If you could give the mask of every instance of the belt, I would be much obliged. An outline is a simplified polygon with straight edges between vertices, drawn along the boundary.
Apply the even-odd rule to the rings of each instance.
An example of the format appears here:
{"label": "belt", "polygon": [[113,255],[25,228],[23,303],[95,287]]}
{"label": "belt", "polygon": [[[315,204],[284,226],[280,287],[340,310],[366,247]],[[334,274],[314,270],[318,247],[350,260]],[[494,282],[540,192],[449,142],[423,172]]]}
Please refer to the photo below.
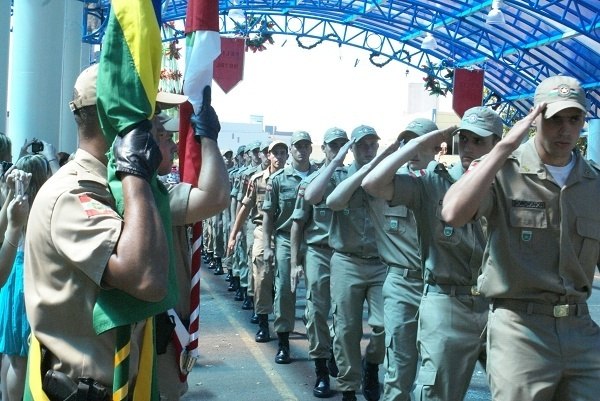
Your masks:
{"label": "belt", "polygon": [[380,259],[379,256],[363,256],[356,254],[344,252],[342,252],[335,250],[335,252],[352,258],[358,258],[366,260],[375,260]]}
{"label": "belt", "polygon": [[440,284],[425,284],[424,293],[431,292],[449,295],[452,296],[460,295],[464,295],[479,296],[480,294],[475,285],[471,286],[450,285]]}
{"label": "belt", "polygon": [[396,265],[389,265],[389,267],[402,276],[402,277],[412,279],[418,280],[422,280],[422,272],[419,270],[411,269],[404,267]]}
{"label": "belt", "polygon": [[494,309],[499,308],[522,312],[529,314],[539,314],[558,318],[572,316],[580,316],[589,314],[588,304],[584,303],[566,304],[556,305],[535,303],[524,301],[509,299],[494,299],[492,304]]}

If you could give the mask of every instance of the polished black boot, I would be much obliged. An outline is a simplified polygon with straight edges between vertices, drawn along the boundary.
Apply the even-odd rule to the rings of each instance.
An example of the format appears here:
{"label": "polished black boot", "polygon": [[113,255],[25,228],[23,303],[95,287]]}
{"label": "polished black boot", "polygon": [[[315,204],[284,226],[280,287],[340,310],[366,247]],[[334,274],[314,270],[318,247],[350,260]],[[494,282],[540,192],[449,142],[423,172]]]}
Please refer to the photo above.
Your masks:
{"label": "polished black boot", "polygon": [[231,268],[228,268],[227,275],[225,277],[225,281],[230,283],[233,277],[233,273]]}
{"label": "polished black boot", "polygon": [[331,377],[337,377],[339,372],[339,370],[336,363],[335,356],[333,350],[333,339],[330,344],[330,357],[327,362],[329,373]]}
{"label": "polished black boot", "polygon": [[275,362],[278,364],[288,364],[291,362],[289,344],[289,332],[278,332],[277,335],[279,340],[278,351],[275,357]]}
{"label": "polished black boot", "polygon": [[255,337],[255,341],[259,343],[270,342],[270,337],[268,319],[268,314],[257,314],[258,319],[259,329]]}
{"label": "polished black boot", "polygon": [[380,397],[380,384],[378,378],[378,369],[379,365],[367,362],[364,359],[363,361],[362,391],[364,396],[367,401],[378,401]]}
{"label": "polished black boot", "polygon": [[214,257],[214,261],[215,267],[214,275],[221,275],[225,274],[224,270],[223,270],[221,257]]}
{"label": "polished black boot", "polygon": [[213,261],[214,257],[214,252],[206,252],[203,256],[203,261],[207,264],[208,264],[209,269],[212,268],[211,265]]}
{"label": "polished black boot", "polygon": [[252,324],[258,324],[259,322],[259,318],[255,311],[253,311],[253,313],[249,319]]}
{"label": "polished black boot", "polygon": [[250,296],[246,294],[246,296],[243,303],[241,308],[244,310],[250,310],[254,308],[253,296]]}
{"label": "polished black boot", "polygon": [[240,283],[240,277],[238,276],[234,276],[230,282],[228,289],[229,292],[237,291],[239,289]]}
{"label": "polished black boot", "polygon": [[315,364],[316,381],[315,385],[313,389],[313,395],[318,398],[329,398],[332,394],[330,386],[329,372],[327,366],[327,358],[318,358],[314,360]]}
{"label": "polished black boot", "polygon": [[342,401],[357,401],[356,394],[355,396],[355,391],[345,391],[343,392]]}
{"label": "polished black boot", "polygon": [[242,301],[245,299],[247,292],[247,287],[239,287],[239,288],[234,297],[234,300],[237,301]]}

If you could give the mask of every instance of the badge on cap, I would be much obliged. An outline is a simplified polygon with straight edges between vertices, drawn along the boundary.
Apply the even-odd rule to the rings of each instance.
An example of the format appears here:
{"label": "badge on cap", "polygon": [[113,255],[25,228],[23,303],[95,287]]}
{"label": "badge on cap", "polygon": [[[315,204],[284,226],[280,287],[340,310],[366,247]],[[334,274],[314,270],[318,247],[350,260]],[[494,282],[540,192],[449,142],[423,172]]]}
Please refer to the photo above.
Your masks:
{"label": "badge on cap", "polygon": [[475,114],[471,114],[467,117],[467,121],[472,124],[476,124],[478,122],[478,118],[477,114],[473,113]]}

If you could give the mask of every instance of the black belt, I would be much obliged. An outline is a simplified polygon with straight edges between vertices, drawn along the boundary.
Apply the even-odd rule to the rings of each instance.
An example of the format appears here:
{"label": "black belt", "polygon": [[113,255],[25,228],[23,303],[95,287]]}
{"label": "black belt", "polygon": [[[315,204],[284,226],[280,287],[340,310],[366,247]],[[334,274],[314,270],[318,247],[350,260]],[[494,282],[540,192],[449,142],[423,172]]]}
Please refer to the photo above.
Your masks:
{"label": "black belt", "polygon": [[419,280],[422,280],[422,271],[408,268],[396,265],[389,265],[389,267],[393,269],[396,273],[399,273],[402,277],[407,278]]}
{"label": "black belt", "polygon": [[461,295],[467,295],[478,296],[481,294],[477,291],[477,287],[475,285],[471,286],[452,285],[440,284],[425,284],[424,294],[431,292],[438,293],[452,296]]}
{"label": "black belt", "polygon": [[535,303],[511,299],[494,299],[492,304],[494,309],[499,308],[522,312],[529,314],[539,314],[559,318],[563,317],[588,315],[589,313],[588,305],[584,303],[566,304],[556,305]]}
{"label": "black belt", "polygon": [[335,252],[346,256],[348,257],[364,259],[365,260],[375,260],[380,259],[379,256],[363,256],[358,254],[343,252],[335,250]]}

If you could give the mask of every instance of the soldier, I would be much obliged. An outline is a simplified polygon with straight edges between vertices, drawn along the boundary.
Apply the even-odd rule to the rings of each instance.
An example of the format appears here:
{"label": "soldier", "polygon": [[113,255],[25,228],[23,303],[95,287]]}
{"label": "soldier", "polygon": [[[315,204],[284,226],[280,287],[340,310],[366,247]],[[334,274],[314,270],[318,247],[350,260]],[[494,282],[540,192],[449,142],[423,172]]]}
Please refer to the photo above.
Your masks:
{"label": "soldier", "polygon": [[[449,190],[444,199],[442,217],[454,225],[460,225],[481,216],[486,218],[488,234],[482,274],[478,280],[479,291],[491,300],[488,324],[488,378],[494,400],[598,400],[600,392],[600,329],[590,316],[586,300],[591,296],[595,272],[599,265],[600,227],[596,200],[600,197],[600,169],[593,161],[586,161],[576,147],[588,108],[584,90],[575,78],[564,76],[553,76],[543,80],[536,88],[532,112],[516,124],[494,149]],[[537,132],[524,144],[532,125]]]}
{"label": "soldier", "polygon": [[[325,188],[319,202],[313,205],[304,200],[305,189],[310,183],[324,168],[324,166],[301,182],[299,187],[294,211],[292,215],[293,221],[291,231],[291,289],[294,293],[298,282],[304,274],[307,295],[305,312],[307,337],[309,342],[309,357],[314,361],[317,379],[313,391],[314,397],[324,398],[332,395],[330,387],[329,372],[327,363],[332,357],[330,330],[328,320],[331,307],[330,284],[330,261],[333,251],[329,246],[328,241],[332,212],[325,204],[325,199],[334,189],[333,183]],[[342,163],[350,145],[345,146],[349,141],[347,134],[344,130],[336,127],[327,130],[324,136],[324,141],[321,148],[325,155],[325,167],[341,152]],[[304,253],[306,258],[301,258]]]}
{"label": "soldier", "polygon": [[[485,359],[485,329],[487,317],[487,301],[476,292],[475,286],[483,255],[484,233],[479,221],[456,228],[450,226],[441,217],[441,202],[447,190],[466,170],[474,159],[482,156],[490,151],[502,135],[502,121],[496,112],[486,107],[475,107],[466,111],[457,130],[452,127],[442,131],[434,131],[411,140],[392,155],[381,162],[363,181],[363,186],[369,193],[387,200],[390,206],[405,205],[413,211],[416,220],[424,278],[424,289],[419,310],[417,339],[421,364],[416,381],[415,398],[422,400],[462,400],[468,388],[476,362]],[[399,175],[395,172],[418,152],[425,151],[449,139],[452,133],[459,134],[459,154],[461,162],[447,169],[441,162],[430,163],[425,174],[417,177],[409,175]]]}
{"label": "soldier", "polygon": [[287,145],[280,141],[275,141],[268,145],[268,156],[270,163],[266,169],[256,173],[251,178],[247,193],[243,200],[228,242],[229,253],[233,252],[236,242],[236,235],[249,215],[254,225],[252,256],[252,272],[254,288],[254,307],[259,329],[255,337],[255,342],[268,342],[270,338],[268,319],[268,314],[273,311],[273,295],[274,273],[272,265],[265,265],[263,257],[263,236],[262,221],[263,217],[262,206],[265,195],[267,182],[270,176],[284,167],[288,156]]}
{"label": "soldier", "polygon": [[[275,315],[274,328],[278,335],[279,345],[275,360],[279,364],[286,364],[291,362],[289,350],[289,333],[294,329],[296,296],[291,290],[290,283],[291,266],[290,233],[292,222],[291,216],[294,209],[297,190],[299,182],[317,169],[310,163],[309,157],[312,152],[312,142],[309,134],[304,131],[296,131],[291,135],[290,150],[292,158],[291,164],[271,176],[263,205],[263,227],[264,257],[265,263],[272,264],[274,261],[276,270],[275,281],[275,288],[274,311]],[[272,238],[274,238],[275,253],[272,249]]]}

